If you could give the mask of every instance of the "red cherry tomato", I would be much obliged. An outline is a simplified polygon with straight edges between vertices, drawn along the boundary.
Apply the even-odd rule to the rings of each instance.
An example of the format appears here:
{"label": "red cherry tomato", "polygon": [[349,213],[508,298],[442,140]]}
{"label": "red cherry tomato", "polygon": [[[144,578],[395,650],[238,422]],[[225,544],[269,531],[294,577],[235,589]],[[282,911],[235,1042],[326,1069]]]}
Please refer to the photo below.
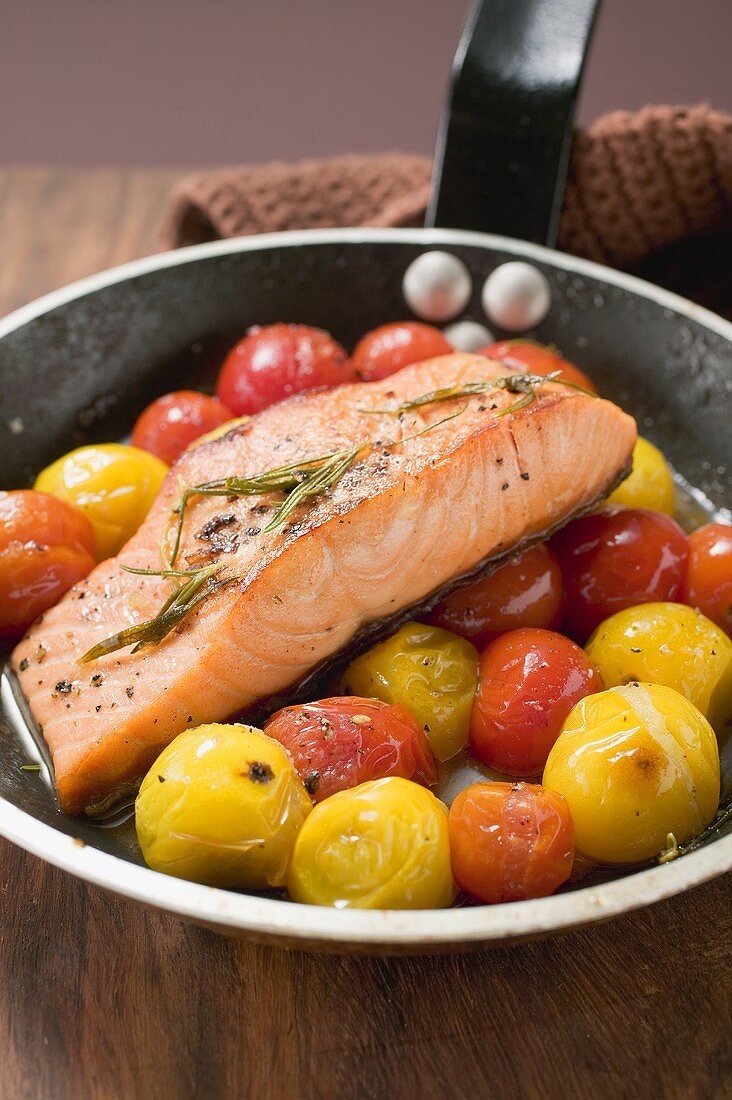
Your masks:
{"label": "red cherry tomato", "polygon": [[568,804],[562,795],[538,785],[494,782],[476,784],[463,790],[453,802],[448,819],[453,873],[458,885],[469,894],[485,903],[499,903],[547,896],[568,880],[572,872],[574,853],[574,828]]}
{"label": "red cherry tomato", "polygon": [[30,490],[0,492],[0,638],[10,641],[20,637],[37,616],[55,604],[70,587],[89,573],[95,565],[93,528],[86,515],[74,505],[46,493]]}
{"label": "red cherry tomato", "polygon": [[435,760],[424,732],[408,710],[400,705],[389,705],[377,700],[349,696],[328,698],[316,702],[284,708],[269,718],[264,727],[266,733],[278,741],[289,751],[306,788],[316,802],[344,789],[375,779],[396,776],[429,785],[437,781]]}
{"label": "red cherry tomato", "polygon": [[483,349],[479,353],[501,361],[512,367],[521,371],[541,375],[546,375],[555,371],[560,371],[560,378],[596,393],[596,388],[587,375],[574,365],[560,356],[556,349],[530,341],[515,339],[495,343]]}
{"label": "red cherry tomato", "polygon": [[264,327],[255,327],[230,351],[223,364],[217,383],[217,395],[237,416],[253,414],[293,394],[308,390],[331,388],[356,379],[354,367],[345,350],[327,332],[302,325],[279,323]]}
{"label": "red cherry tomato", "polygon": [[498,634],[523,627],[557,629],[561,622],[563,595],[561,572],[555,558],[544,544],[529,549],[507,562],[490,575],[452,593],[434,608],[429,617],[430,622],[468,639],[481,650]]}
{"label": "red cherry tomato", "polygon": [[492,642],[480,656],[479,681],[470,721],[470,750],[480,762],[511,775],[530,776],[540,773],[570,711],[579,700],[604,688],[598,670],[582,649],[563,635],[547,630],[527,628],[503,634]]}
{"label": "red cherry tomato", "polygon": [[616,612],[646,602],[677,600],[688,558],[688,539],[677,523],[668,516],[642,509],[626,509],[608,505],[602,510],[574,521],[552,538],[550,545],[558,559],[562,570],[565,592],[564,626],[568,634],[584,642],[600,622]]}
{"label": "red cherry tomato", "polygon": [[732,636],[732,526],[719,523],[711,523],[698,529],[689,536],[689,555],[686,573],[679,596],[680,601],[698,609]]}
{"label": "red cherry tomato", "polygon": [[396,322],[384,325],[366,334],[357,345],[353,353],[353,362],[360,377],[365,380],[377,380],[385,378],[407,366],[434,357],[451,353],[455,350],[439,329],[421,322]]}
{"label": "red cherry tomato", "polygon": [[170,466],[187,447],[202,435],[213,430],[234,417],[232,411],[218,399],[190,390],[181,390],[163,396],[154,401],[142,412],[133,429],[131,441],[133,445],[152,453]]}

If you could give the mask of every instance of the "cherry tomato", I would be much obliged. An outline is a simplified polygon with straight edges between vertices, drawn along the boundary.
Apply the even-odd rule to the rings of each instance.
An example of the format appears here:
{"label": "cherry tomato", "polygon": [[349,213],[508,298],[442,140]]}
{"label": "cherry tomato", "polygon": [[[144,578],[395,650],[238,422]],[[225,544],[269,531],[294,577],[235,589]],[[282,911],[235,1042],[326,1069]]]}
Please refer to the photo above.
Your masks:
{"label": "cherry tomato", "polygon": [[689,555],[686,573],[679,596],[680,601],[698,609],[727,633],[732,635],[732,526],[716,523],[710,523],[692,533],[689,538]]}
{"label": "cherry tomato", "polygon": [[595,664],[578,646],[562,635],[546,630],[527,628],[507,633],[494,640],[480,656],[479,683],[471,716],[470,731],[470,749],[482,763],[512,775],[531,776],[540,773],[572,707],[586,695],[602,690],[603,685]]}
{"label": "cherry tomato", "polygon": [[355,379],[354,367],[345,350],[327,332],[302,325],[279,323],[264,327],[255,327],[228,353],[218,377],[217,396],[237,416],[255,413],[293,394],[308,390],[331,388]]}
{"label": "cherry tomato", "polygon": [[675,511],[675,489],[671,470],[661,451],[644,438],[639,436],[636,441],[633,452],[631,474],[609,495],[608,502],[629,507],[644,508],[673,516]]}
{"label": "cherry tomato", "polygon": [[55,604],[70,587],[89,573],[94,566],[94,533],[90,522],[80,509],[47,493],[27,490],[0,493],[0,638],[11,640],[20,637],[37,616]]}
{"label": "cherry tomato", "polygon": [[596,393],[596,387],[583,371],[562,357],[555,348],[519,338],[497,342],[483,349],[478,353],[501,361],[511,367],[521,371],[541,375],[546,375],[556,371],[560,371],[559,378],[572,383]]}
{"label": "cherry tomato", "polygon": [[420,909],[448,907],[456,894],[451,868],[447,808],[427,789],[398,776],[391,776],[336,793],[314,808],[297,838],[286,885],[295,902],[347,908],[390,909]]}
{"label": "cherry tomato", "polygon": [[608,505],[602,510],[574,521],[556,535],[550,544],[558,559],[562,570],[565,592],[564,626],[568,634],[584,642],[601,621],[620,610],[647,602],[672,601],[677,598],[685,571],[688,554],[688,538],[673,519],[665,515],[640,509],[626,509]]}
{"label": "cherry tomato", "polygon": [[137,835],[145,861],[152,869],[184,879],[220,887],[259,889],[283,885],[297,836],[313,806],[284,747],[252,726],[214,723],[183,731],[163,750],[144,779],[135,804]]}
{"label": "cherry tomato", "polygon": [[102,560],[116,554],[138,529],[146,516],[165,478],[167,467],[159,458],[139,448],[117,444],[93,444],[75,449],[49,465],[37,477],[34,487],[76,505],[83,510],[91,522],[94,530],[97,560]]}
{"label": "cherry tomato", "polygon": [[430,622],[464,637],[481,649],[499,634],[523,627],[555,629],[561,624],[563,593],[561,570],[551,551],[544,544],[529,549],[507,562],[490,575],[452,593],[434,608],[429,617]]}
{"label": "cherry tomato", "polygon": [[572,872],[574,853],[573,823],[567,802],[562,795],[535,784],[492,782],[475,784],[459,794],[453,803],[448,818],[453,873],[459,886],[478,900],[488,903],[516,901],[547,896],[568,880]]}
{"label": "cherry tomato", "polygon": [[281,743],[289,752],[306,788],[316,803],[339,791],[367,781],[392,775],[430,785],[437,779],[435,760],[425,734],[409,711],[401,705],[389,705],[378,700],[352,697],[334,697],[311,703],[284,708],[269,718],[264,727],[266,733]]}
{"label": "cherry tomato", "polygon": [[587,858],[603,863],[627,863],[653,858],[665,847],[669,832],[681,843],[699,833],[716,815],[720,790],[720,763],[716,738],[708,722],[688,700],[669,687],[636,681],[585,698],[573,709],[548,758],[542,783],[565,796],[573,816],[577,849]]}
{"label": "cherry tomato", "polygon": [[191,390],[181,390],[163,396],[154,401],[142,412],[133,429],[131,440],[132,444],[157,456],[170,466],[187,447],[202,435],[233,419],[232,411],[219,400]]}
{"label": "cherry tomato", "polygon": [[713,622],[697,610],[679,603],[660,602],[624,609],[601,623],[587,643],[586,653],[597,666],[606,687],[621,686],[637,680],[667,686],[687,697],[719,732],[732,712],[732,640]]}
{"label": "cherry tomato", "polygon": [[420,322],[397,322],[384,325],[366,334],[359,342],[353,352],[353,363],[362,380],[377,380],[385,378],[407,366],[434,357],[451,353],[455,350],[439,329]]}
{"label": "cherry tomato", "polygon": [[449,632],[429,625],[412,622],[403,625],[392,637],[374,646],[350,663],[343,677],[343,689],[357,696],[377,698],[388,703],[405,705],[422,727],[437,759],[445,762],[465,747],[468,738],[469,720],[476,688],[478,653],[473,645]]}

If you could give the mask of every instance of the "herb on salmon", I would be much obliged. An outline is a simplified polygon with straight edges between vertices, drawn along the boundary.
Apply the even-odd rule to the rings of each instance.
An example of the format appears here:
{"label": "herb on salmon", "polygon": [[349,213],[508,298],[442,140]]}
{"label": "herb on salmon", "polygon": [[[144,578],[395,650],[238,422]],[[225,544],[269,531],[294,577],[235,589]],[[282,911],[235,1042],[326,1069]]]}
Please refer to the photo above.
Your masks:
{"label": "herb on salmon", "polygon": [[353,463],[363,446],[359,446],[311,459],[306,459],[249,477],[234,476],[185,488],[172,512],[178,516],[173,547],[170,558],[171,566],[176,562],[179,551],[186,509],[190,498],[194,496],[219,496],[234,497],[266,494],[276,492],[284,492],[287,496],[264,529],[266,533],[281,524],[298,504],[332,486]]}
{"label": "herb on salmon", "polygon": [[495,388],[501,389],[513,394],[521,394],[519,400],[497,412],[496,416],[501,417],[518,411],[536,400],[535,387],[548,382],[554,382],[579,391],[590,396],[597,396],[590,391],[576,383],[563,380],[558,371],[545,375],[523,374],[505,376],[494,379],[457,385],[428,392],[418,397],[388,408],[364,409],[362,411],[374,414],[389,414],[396,415],[432,404],[464,397],[469,397],[483,394]]}
{"label": "herb on salmon", "polygon": [[[361,452],[375,446],[371,441],[365,441],[352,447],[311,459],[305,459],[249,477],[234,476],[184,488],[172,512],[178,517],[170,560],[171,572],[179,554],[186,509],[190,499],[195,496],[214,496],[241,497],[277,492],[285,493],[285,500],[280,503],[271,519],[262,529],[263,533],[268,533],[280,526],[298,506],[332,488],[353,465]],[[408,436],[379,445],[384,450],[407,442],[436,428],[460,414],[462,409]]]}
{"label": "herb on salmon", "polygon": [[126,571],[137,575],[162,577],[185,578],[184,582],[173,592],[153,618],[123,630],[96,644],[79,659],[80,664],[88,663],[101,657],[132,645],[134,653],[144,646],[158,644],[174,630],[206,599],[235,581],[237,577],[221,577],[219,567],[214,564],[198,570],[162,570],[140,569],[122,566]]}

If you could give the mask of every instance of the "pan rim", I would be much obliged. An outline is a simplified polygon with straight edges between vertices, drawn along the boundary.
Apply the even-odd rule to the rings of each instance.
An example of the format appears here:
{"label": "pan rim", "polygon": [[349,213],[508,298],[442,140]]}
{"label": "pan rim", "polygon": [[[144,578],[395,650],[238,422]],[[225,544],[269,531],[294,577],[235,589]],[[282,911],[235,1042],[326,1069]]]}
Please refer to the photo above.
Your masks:
{"label": "pan rim", "polygon": [[[500,905],[443,910],[335,910],[227,891],[166,876],[85,844],[0,797],[0,835],[32,854],[84,880],[141,903],[208,925],[274,942],[345,949],[431,950],[505,943],[553,933],[609,919],[681,893],[732,869],[732,834],[670,864],[650,868],[605,883],[546,898]],[[630,275],[538,245],[495,235],[444,229],[368,229],[294,231],[217,241],[144,257],[78,280],[24,305],[0,320],[0,339],[31,321],[77,299],[141,275],[218,256],[276,248],[315,245],[375,243],[415,244],[427,247],[471,246],[509,253],[624,289],[696,322],[732,344],[732,323],[684,298]]]}
{"label": "pan rim", "polygon": [[0,799],[0,835],[32,854],[77,877],[142,904],[214,927],[282,942],[325,946],[418,949],[497,944],[560,932],[606,920],[672,897],[732,869],[732,835],[722,838],[671,863],[650,868],[602,884],[536,900],[452,909],[400,910],[339,910],[230,891],[174,878],[111,855],[37,820],[5,799]]}
{"label": "pan rim", "polygon": [[683,315],[732,342],[732,322],[681,296],[635,276],[537,244],[499,235],[448,229],[383,229],[371,228],[288,231],[244,237],[234,237],[156,253],[109,268],[70,283],[37,298],[13,311],[0,320],[0,339],[32,320],[72,301],[123,281],[157,271],[223,255],[285,247],[303,247],[309,245],[380,243],[481,247],[515,254],[576,274],[584,275],[628,291]]}

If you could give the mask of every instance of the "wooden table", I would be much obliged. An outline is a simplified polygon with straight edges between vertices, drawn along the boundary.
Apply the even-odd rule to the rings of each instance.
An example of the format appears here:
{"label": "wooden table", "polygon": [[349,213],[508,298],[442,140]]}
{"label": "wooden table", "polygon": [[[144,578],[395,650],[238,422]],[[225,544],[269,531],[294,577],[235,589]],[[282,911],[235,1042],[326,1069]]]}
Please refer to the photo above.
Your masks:
{"label": "wooden table", "polygon": [[[49,1098],[285,1097],[479,1097],[684,1098],[729,1096],[732,1088],[732,1016],[730,1008],[732,920],[731,876],[610,924],[542,943],[465,956],[389,959],[303,955],[220,937],[91,888],[1,841],[0,846],[0,1098]],[[154,250],[156,228],[164,196],[176,172],[158,171],[0,169],[0,314],[71,279]]]}

